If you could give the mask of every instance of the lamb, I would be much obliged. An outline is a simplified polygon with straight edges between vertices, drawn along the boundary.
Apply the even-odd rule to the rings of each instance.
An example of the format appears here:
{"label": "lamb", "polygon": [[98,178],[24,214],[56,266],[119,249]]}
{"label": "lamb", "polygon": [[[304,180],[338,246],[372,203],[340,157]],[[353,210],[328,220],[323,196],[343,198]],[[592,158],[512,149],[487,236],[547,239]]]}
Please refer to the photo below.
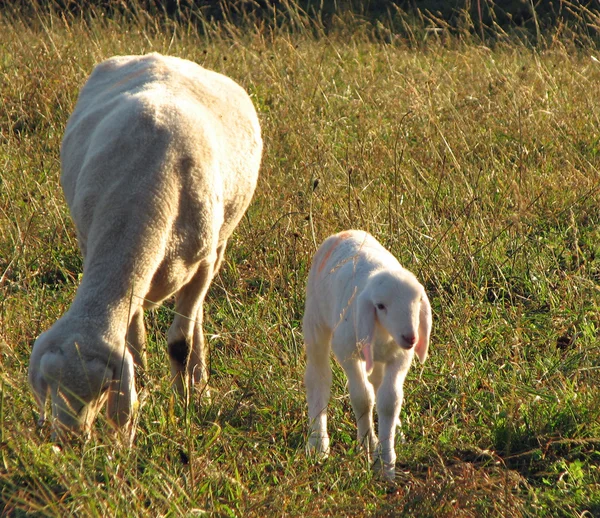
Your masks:
{"label": "lamb", "polygon": [[107,402],[107,419],[130,444],[134,437],[137,407],[136,372],[146,367],[145,336],[143,308],[151,308],[175,294],[175,316],[167,336],[172,379],[177,391],[187,396],[192,388],[203,390],[209,380],[203,331],[203,302],[210,284],[222,262],[228,240],[249,205],[256,186],[262,151],[259,121],[249,95],[233,80],[186,60],[154,53],[141,56],[115,56],[97,65],[82,90],[67,125],[61,148],[61,184],[76,227],[78,242],[84,259],[82,280],[70,309],[36,340],[31,354],[28,377],[40,412],[40,423],[44,422],[47,397],[51,397],[54,437],[74,434],[87,435],[103,404]]}
{"label": "lamb", "polygon": [[[316,253],[308,276],[303,330],[306,348],[307,362],[304,380],[307,394],[310,433],[307,446],[308,453],[324,458],[329,454],[330,441],[327,431],[327,407],[330,396],[332,376],[329,360],[330,348],[346,373],[352,407],[357,421],[358,442],[381,468],[386,479],[394,480],[396,455],[394,442],[403,398],[403,384],[415,352],[422,364],[427,359],[432,320],[430,303],[422,285],[372,236],[365,231],[349,230],[331,236],[325,240]],[[379,419],[379,443],[373,427],[373,409],[376,400]]]}

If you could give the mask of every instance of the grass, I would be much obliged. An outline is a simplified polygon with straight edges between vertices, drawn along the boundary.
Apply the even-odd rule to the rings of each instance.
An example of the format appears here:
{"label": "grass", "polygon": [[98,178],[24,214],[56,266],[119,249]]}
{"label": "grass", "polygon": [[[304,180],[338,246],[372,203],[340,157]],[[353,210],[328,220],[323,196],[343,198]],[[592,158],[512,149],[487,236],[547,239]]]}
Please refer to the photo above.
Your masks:
{"label": "grass", "polygon": [[[202,26],[139,15],[90,16],[40,12],[31,19],[7,10],[0,12],[0,339],[0,514],[8,516],[509,516],[600,516],[600,272],[600,53],[590,37],[591,24],[580,30],[561,26],[536,48],[504,32],[486,45],[466,32],[433,39],[416,21],[398,38],[355,17],[327,29],[293,9],[289,25],[206,23]],[[79,283],[81,260],[69,215],[59,185],[59,146],[66,119],[93,64],[111,55],[156,51],[185,57],[234,78],[250,92],[260,115],[266,149],[255,199],[231,241],[223,268],[211,289],[204,315],[211,348],[212,402],[186,410],[170,394],[165,334],[173,311],[169,304],[146,316],[151,350],[147,391],[134,448],[124,452],[113,445],[101,418],[91,441],[57,451],[44,431],[35,430],[36,409],[25,377],[34,338],[66,311]],[[329,233],[351,227],[368,229],[423,281],[432,302],[435,322],[429,361],[422,367],[415,363],[406,382],[401,426],[407,441],[398,445],[398,483],[392,487],[372,474],[364,457],[356,451],[355,426],[341,371],[336,366],[330,416],[332,457],[317,465],[304,456],[307,422],[302,380],[304,363],[301,326],[306,275],[314,249]]]}

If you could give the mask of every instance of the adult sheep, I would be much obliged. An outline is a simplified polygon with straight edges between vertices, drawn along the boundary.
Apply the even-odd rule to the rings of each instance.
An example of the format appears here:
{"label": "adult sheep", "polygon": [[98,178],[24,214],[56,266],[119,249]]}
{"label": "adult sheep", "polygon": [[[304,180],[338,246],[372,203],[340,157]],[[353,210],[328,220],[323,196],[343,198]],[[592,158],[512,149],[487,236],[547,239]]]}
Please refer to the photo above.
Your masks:
{"label": "adult sheep", "polygon": [[172,295],[176,295],[175,316],[167,337],[173,383],[182,394],[191,386],[205,386],[208,376],[203,329],[203,300],[223,258],[227,242],[249,205],[256,186],[262,151],[259,120],[248,94],[231,79],[186,60],[154,53],[142,56],[116,56],[97,65],[81,91],[74,111],[68,121],[61,149],[61,182],[76,228],[79,245],[84,259],[82,280],[70,309],[35,341],[30,360],[29,381],[40,409],[40,422],[44,422],[47,397],[51,397],[54,432],[72,431],[86,434],[105,401],[109,420],[130,442],[135,434],[133,419],[137,405],[134,366],[146,367],[143,309],[156,305]]}

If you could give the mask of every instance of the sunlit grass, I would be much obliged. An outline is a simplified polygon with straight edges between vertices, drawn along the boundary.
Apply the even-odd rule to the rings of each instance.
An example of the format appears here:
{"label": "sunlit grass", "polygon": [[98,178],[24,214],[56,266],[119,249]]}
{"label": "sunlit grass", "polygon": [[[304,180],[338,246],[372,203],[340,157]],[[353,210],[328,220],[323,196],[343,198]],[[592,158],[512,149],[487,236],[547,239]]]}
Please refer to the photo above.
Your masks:
{"label": "sunlit grass", "polygon": [[[588,36],[565,30],[535,49],[502,33],[487,46],[465,33],[422,41],[417,25],[407,37],[380,37],[359,18],[329,29],[291,9],[289,25],[176,22],[137,14],[87,17],[43,13],[31,19],[0,13],[0,335],[1,373],[0,514],[12,516],[135,516],[238,515],[580,516],[600,513],[600,139],[600,56]],[[112,55],[153,51],[178,55],[233,77],[251,93],[262,122],[265,153],[255,200],[230,243],[225,263],[208,296],[205,326],[211,348],[212,401],[185,412],[169,388],[165,332],[172,316],[169,304],[146,316],[151,350],[148,382],[135,445],[130,452],[116,449],[101,418],[91,442],[56,451],[45,432],[35,430],[36,410],[25,378],[32,341],[69,307],[81,275],[81,259],[59,183],[58,149],[66,120],[93,64]],[[422,367],[415,363],[406,383],[402,422],[406,443],[398,444],[398,484],[393,489],[372,475],[364,457],[356,451],[355,426],[342,372],[335,368],[330,418],[332,457],[319,466],[305,458],[306,410],[302,381],[304,362],[301,329],[306,274],[315,248],[329,233],[351,227],[368,229],[426,284],[435,314],[430,360]]]}

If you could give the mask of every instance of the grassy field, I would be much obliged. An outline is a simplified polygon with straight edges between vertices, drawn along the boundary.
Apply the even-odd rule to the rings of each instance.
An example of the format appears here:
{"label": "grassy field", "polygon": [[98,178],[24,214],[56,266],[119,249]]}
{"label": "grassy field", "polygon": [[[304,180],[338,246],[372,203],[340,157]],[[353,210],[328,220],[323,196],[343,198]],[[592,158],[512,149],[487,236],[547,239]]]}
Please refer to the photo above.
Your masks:
{"label": "grassy field", "polygon": [[[266,25],[204,24],[202,32],[190,23],[139,17],[70,17],[43,13],[26,21],[13,13],[0,14],[0,516],[436,516],[535,516],[600,517],[600,101],[600,52],[588,38],[593,28],[574,32],[558,27],[535,49],[506,34],[485,45],[467,35],[424,31],[422,26],[406,27],[406,39],[352,17],[328,32],[300,15],[291,15],[287,26],[269,30]],[[150,373],[135,446],[127,452],[114,447],[100,418],[91,441],[58,450],[35,424],[37,412],[25,378],[32,341],[68,309],[81,276],[81,257],[59,183],[59,147],[66,120],[93,65],[111,55],[153,51],[181,56],[233,77],[251,93],[262,122],[265,152],[255,200],[230,243],[224,267],[210,290],[204,322],[210,345],[212,402],[186,409],[171,397],[165,335],[173,310],[169,304],[146,316],[150,343]],[[422,367],[415,362],[407,380],[401,419],[406,442],[398,444],[397,484],[389,485],[371,473],[367,460],[356,449],[354,420],[341,370],[335,367],[330,417],[332,456],[318,465],[303,454],[307,430],[301,321],[307,272],[316,246],[330,233],[348,228],[366,228],[426,285],[435,317],[429,361]]]}

